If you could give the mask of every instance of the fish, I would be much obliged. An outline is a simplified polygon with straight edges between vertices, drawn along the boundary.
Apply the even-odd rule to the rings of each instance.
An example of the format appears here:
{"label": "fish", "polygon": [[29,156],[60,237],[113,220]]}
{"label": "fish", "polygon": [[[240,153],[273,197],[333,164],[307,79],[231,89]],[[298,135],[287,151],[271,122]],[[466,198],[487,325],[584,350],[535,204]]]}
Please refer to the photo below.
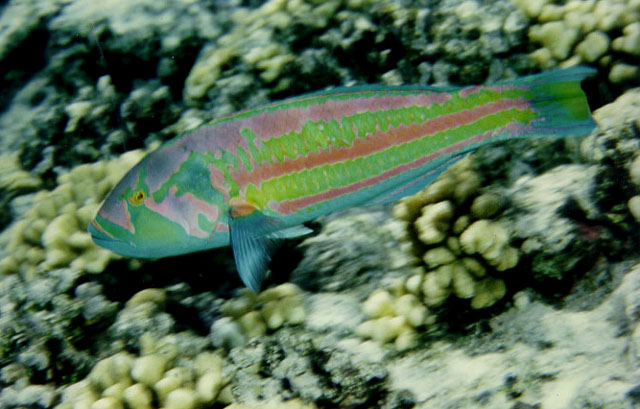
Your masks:
{"label": "fish", "polygon": [[467,154],[484,145],[517,138],[585,136],[595,127],[581,82],[596,71],[590,67],[580,66],[503,81],[489,85],[454,87],[365,85],[307,94],[216,119],[166,142],[135,165],[106,197],[87,230],[96,244],[124,256],[139,258],[161,258],[231,245],[237,269],[243,283],[253,292],[259,292],[274,252],[281,240],[306,235],[312,232],[304,223],[333,212],[352,207],[388,203],[416,193],[428,185],[444,170]]}

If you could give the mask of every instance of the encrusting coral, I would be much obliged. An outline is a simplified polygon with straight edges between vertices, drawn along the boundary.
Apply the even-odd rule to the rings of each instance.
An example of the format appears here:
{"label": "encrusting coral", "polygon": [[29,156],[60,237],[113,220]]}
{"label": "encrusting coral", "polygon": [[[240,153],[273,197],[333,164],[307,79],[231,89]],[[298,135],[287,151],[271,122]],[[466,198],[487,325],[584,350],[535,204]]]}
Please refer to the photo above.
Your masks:
{"label": "encrusting coral", "polygon": [[102,199],[122,177],[124,173],[138,162],[146,152],[142,150],[133,150],[116,159],[77,166],[67,173],[60,175],[57,180],[58,185],[53,191],[41,191],[36,194],[33,207],[28,210],[23,217],[10,226],[10,238],[5,257],[0,260],[0,274],[19,273],[27,280],[42,272],[55,268],[69,266],[80,271],[95,273],[103,272],[109,261],[119,256],[95,245],[86,230],[89,223]]}

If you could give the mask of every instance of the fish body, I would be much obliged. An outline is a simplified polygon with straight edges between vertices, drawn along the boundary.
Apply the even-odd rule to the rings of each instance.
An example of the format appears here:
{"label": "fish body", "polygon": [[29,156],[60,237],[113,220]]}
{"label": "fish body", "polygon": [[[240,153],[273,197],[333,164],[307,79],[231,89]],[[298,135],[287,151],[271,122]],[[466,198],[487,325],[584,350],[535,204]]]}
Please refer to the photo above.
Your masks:
{"label": "fish body", "polygon": [[561,137],[586,135],[595,127],[580,82],[595,71],[584,66],[520,78],[492,85],[458,88],[439,88],[423,86],[366,86],[306,95],[217,119],[167,142],[132,168],[108,196],[89,227],[93,240],[101,246],[126,256],[158,258],[232,245],[237,268],[244,283],[253,291],[259,291],[276,240],[309,233],[302,223],[341,209],[362,205],[391,202],[421,190],[449,166],[474,149],[498,141],[539,136]]}

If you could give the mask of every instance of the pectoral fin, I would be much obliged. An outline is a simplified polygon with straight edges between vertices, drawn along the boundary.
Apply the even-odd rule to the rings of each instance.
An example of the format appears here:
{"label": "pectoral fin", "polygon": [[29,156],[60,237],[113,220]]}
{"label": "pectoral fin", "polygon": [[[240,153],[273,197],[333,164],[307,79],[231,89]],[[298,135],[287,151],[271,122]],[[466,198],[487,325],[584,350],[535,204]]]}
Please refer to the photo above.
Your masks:
{"label": "pectoral fin", "polygon": [[258,292],[266,276],[271,256],[277,248],[281,239],[297,237],[313,231],[303,226],[297,226],[285,228],[280,228],[280,220],[263,215],[258,209],[245,202],[237,202],[229,207],[229,223],[231,240],[236,266],[242,281],[252,292]]}

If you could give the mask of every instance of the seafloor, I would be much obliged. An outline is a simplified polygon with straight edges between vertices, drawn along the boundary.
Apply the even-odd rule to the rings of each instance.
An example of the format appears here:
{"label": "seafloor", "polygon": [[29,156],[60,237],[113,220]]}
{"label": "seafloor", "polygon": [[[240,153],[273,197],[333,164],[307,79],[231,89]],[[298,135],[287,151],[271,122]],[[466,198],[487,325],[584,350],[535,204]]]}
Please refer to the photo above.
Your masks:
{"label": "seafloor", "polygon": [[[465,0],[268,0],[10,0],[0,5],[0,346],[0,408],[118,409],[273,408],[411,408],[614,409],[640,407],[640,87],[640,0]],[[155,146],[210,119],[264,103],[330,87],[369,83],[449,85],[481,84],[576,64],[592,66],[598,73],[583,84],[598,126],[587,138],[521,140],[483,148],[444,173],[430,188],[393,206],[353,209],[315,221],[311,237],[287,241],[271,263],[271,276],[258,295],[246,291],[236,275],[230,248],[159,260],[126,259],[94,245],[85,230],[102,199],[127,170]]]}

